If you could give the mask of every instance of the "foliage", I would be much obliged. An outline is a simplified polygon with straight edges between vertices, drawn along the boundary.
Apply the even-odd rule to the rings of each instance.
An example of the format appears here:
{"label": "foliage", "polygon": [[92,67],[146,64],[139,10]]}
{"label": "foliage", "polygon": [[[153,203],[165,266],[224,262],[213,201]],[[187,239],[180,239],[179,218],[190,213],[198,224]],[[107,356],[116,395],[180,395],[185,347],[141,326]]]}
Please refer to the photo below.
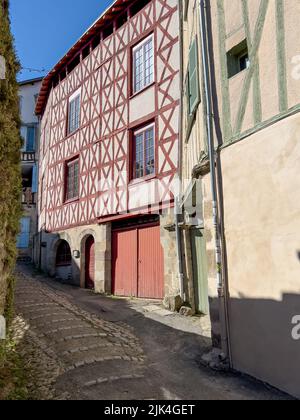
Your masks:
{"label": "foliage", "polygon": [[24,361],[17,350],[16,345],[11,337],[10,337],[5,341],[0,342],[0,400],[26,400],[30,399],[29,392],[27,388],[27,377],[30,373],[25,367]]}
{"label": "foliage", "polygon": [[12,306],[14,281],[12,275],[16,257],[16,238],[19,228],[19,221],[21,214],[20,196],[21,186],[20,159],[20,150],[21,146],[20,127],[18,85],[16,78],[19,68],[19,64],[17,60],[14,48],[14,43],[10,28],[9,9],[9,0],[0,0],[0,55],[3,56],[6,62],[6,80],[0,80],[0,180],[1,184],[0,193],[0,315],[5,309],[6,315],[10,316]]}

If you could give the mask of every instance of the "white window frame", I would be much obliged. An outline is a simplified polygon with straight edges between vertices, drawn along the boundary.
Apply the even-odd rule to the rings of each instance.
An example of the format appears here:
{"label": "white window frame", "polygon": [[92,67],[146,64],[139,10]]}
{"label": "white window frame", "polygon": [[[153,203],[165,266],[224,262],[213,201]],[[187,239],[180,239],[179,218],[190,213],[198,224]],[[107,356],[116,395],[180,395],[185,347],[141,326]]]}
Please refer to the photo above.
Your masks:
{"label": "white window frame", "polygon": [[[81,122],[81,88],[80,88],[70,96],[68,103],[68,116],[67,127],[68,135],[72,135],[74,133],[80,128]],[[71,105],[79,96],[79,108],[78,113],[79,111],[78,120],[78,126],[72,130],[71,131],[70,122],[70,111]]]}
{"label": "white window frame", "polygon": [[[136,153],[136,137],[141,134],[151,129],[153,129],[153,138],[154,158],[154,169],[152,174],[146,175],[145,174],[146,167],[144,165],[144,175],[140,177],[136,177],[135,174],[135,170],[133,167],[132,174],[133,180],[139,180],[144,179],[148,177],[152,177],[155,176],[156,172],[156,132],[155,127],[156,127],[155,123],[151,123],[150,125],[144,126],[139,129],[133,131],[133,136],[134,144],[135,148],[134,153]],[[143,150],[144,159],[145,157],[145,150]],[[134,158],[134,162],[136,163],[135,156]]]}
{"label": "white window frame", "polygon": [[[133,73],[133,94],[135,94],[143,90],[154,83],[155,77],[154,70],[155,72],[154,56],[155,52],[154,51],[154,35],[152,34],[146,38],[135,46],[132,51]],[[136,52],[143,48],[144,50],[144,46],[151,40],[152,42],[152,48],[153,52],[152,63],[151,62],[152,68],[152,76],[151,80],[147,83],[146,82],[145,61],[145,53],[143,50],[142,72],[144,76],[140,88],[136,88]]]}
{"label": "white window frame", "polygon": [[[250,66],[250,59],[248,51],[245,51],[243,52],[237,57],[238,59],[239,72],[241,72],[245,70],[248,70]],[[246,57],[248,57],[247,61],[246,62],[246,69],[243,69],[241,66],[241,60]]]}

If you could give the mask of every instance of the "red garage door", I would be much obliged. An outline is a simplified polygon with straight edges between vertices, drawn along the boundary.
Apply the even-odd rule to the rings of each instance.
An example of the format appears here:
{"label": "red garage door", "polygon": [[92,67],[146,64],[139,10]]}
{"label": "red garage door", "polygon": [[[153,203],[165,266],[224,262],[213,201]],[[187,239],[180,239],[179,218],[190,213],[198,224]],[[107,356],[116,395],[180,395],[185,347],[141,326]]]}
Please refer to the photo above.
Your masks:
{"label": "red garage door", "polygon": [[135,228],[118,230],[113,232],[113,266],[112,270],[113,284],[113,293],[118,296],[129,296],[147,298],[161,299],[164,297],[163,250],[160,241],[160,229],[159,225],[141,226]]}

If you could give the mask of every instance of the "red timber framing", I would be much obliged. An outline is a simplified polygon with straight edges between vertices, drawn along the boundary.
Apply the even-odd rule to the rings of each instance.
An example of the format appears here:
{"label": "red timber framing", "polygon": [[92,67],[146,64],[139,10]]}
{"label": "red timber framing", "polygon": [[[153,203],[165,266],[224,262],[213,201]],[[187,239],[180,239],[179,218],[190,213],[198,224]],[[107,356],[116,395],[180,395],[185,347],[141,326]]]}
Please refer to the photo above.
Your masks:
{"label": "red timber framing", "polygon": [[[117,0],[85,34],[44,80],[36,111],[42,116],[41,127],[41,137],[48,147],[41,144],[40,175],[45,187],[44,209],[40,216],[42,224],[48,232],[60,231],[75,226],[95,224],[122,218],[153,206],[152,211],[158,212],[173,202],[174,197],[167,187],[175,178],[178,167],[178,129],[180,89],[179,78],[179,30],[177,0],[155,0],[145,1],[145,6],[136,13],[135,7],[142,1]],[[154,122],[156,178],[143,180],[139,183],[132,180],[131,142],[133,130]],[[132,49],[152,33],[154,40],[154,83],[132,96]],[[71,202],[64,202],[65,172],[65,163],[79,157],[79,198]],[[67,136],[68,107],[69,99],[79,88],[81,96],[80,129]],[[150,203],[142,200],[144,195],[137,192],[143,182],[147,186],[157,181]],[[143,115],[140,110],[150,97],[152,105],[147,107]]]}

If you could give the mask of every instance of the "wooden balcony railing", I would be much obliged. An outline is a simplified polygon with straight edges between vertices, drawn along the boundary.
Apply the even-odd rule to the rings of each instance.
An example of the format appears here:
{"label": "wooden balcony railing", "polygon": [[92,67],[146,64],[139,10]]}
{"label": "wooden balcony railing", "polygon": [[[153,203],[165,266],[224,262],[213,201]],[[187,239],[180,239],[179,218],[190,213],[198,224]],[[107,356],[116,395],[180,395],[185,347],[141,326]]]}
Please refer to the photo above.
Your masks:
{"label": "wooden balcony railing", "polygon": [[23,188],[22,193],[22,204],[25,205],[31,206],[36,204],[36,194],[32,192],[32,189],[30,188]]}
{"label": "wooden balcony railing", "polygon": [[23,152],[22,150],[21,155],[21,161],[24,162],[35,162],[35,152]]}

